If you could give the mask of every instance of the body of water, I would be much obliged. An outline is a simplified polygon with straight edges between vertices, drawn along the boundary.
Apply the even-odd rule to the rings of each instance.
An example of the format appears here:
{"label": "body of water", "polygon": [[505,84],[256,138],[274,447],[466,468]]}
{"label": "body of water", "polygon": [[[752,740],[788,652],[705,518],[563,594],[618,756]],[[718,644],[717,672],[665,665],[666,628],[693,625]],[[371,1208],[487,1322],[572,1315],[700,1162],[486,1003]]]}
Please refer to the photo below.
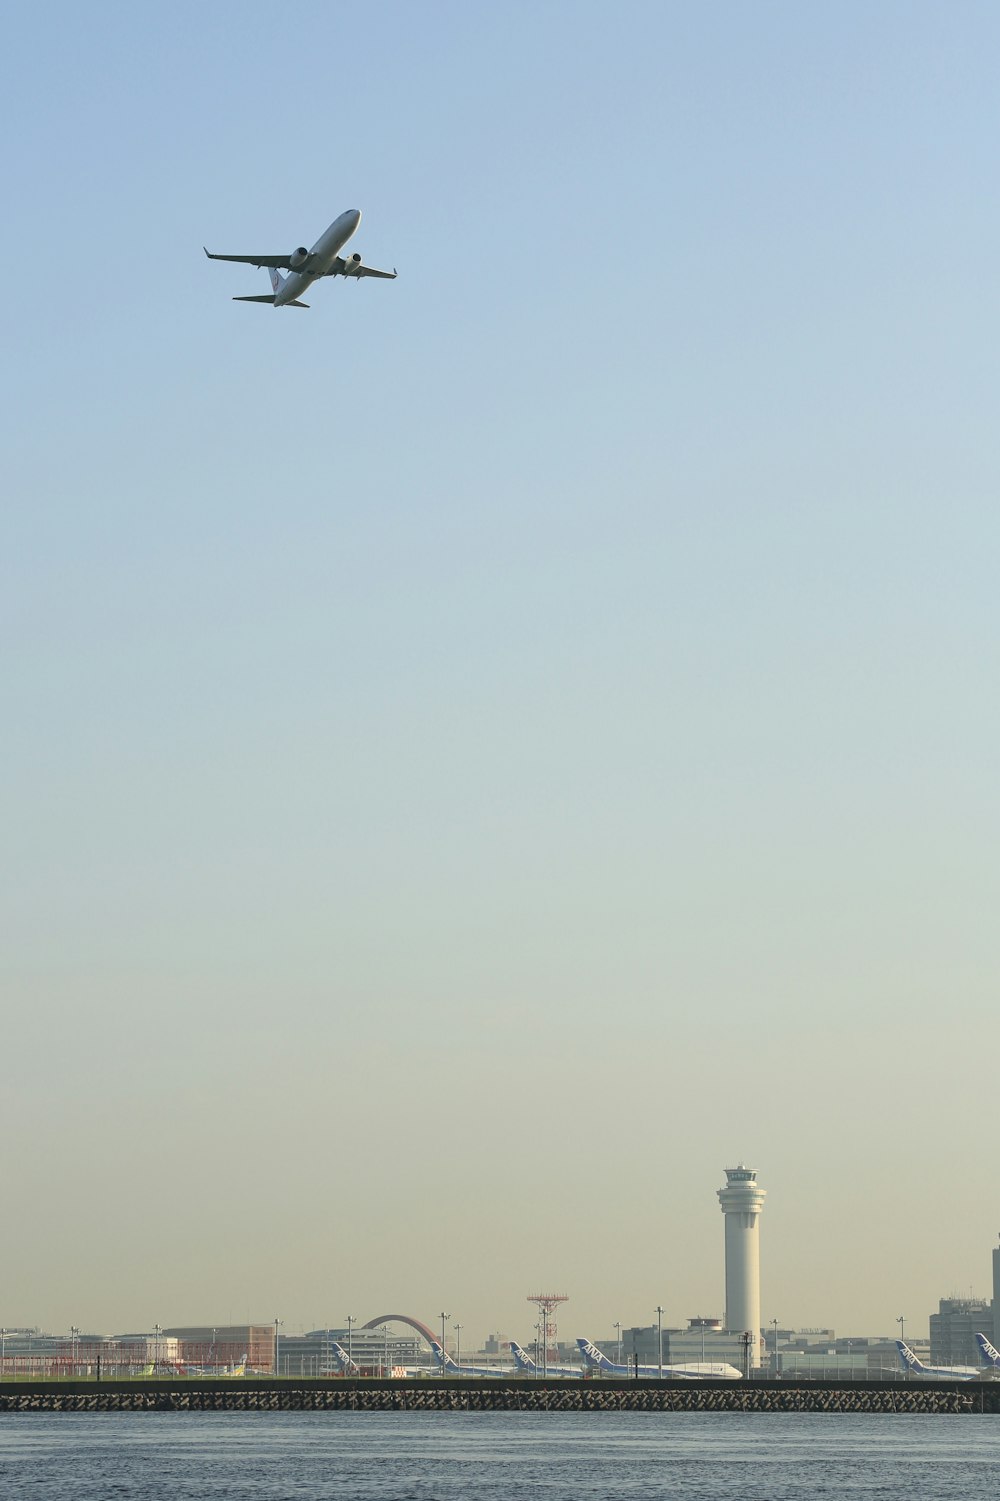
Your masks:
{"label": "body of water", "polygon": [[115,1501],[121,1498],[178,1501],[449,1501],[589,1501],[595,1498],[684,1498],[688,1501],[822,1501],[826,1498],[862,1498],[880,1501],[975,1501],[1000,1490],[1000,1419],[987,1417],[695,1414],[309,1414],[167,1414],[13,1414],[0,1417],[0,1496],[25,1501]]}

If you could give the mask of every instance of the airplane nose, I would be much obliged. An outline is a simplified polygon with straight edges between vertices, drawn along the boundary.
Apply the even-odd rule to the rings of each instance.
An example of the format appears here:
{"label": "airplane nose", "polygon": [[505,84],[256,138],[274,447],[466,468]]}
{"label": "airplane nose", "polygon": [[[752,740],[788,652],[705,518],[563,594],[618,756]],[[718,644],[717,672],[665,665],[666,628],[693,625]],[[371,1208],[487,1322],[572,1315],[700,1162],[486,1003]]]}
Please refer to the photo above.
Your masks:
{"label": "airplane nose", "polygon": [[356,210],[349,211],[355,228],[356,230],[361,221],[362,215],[360,210],[354,209]]}

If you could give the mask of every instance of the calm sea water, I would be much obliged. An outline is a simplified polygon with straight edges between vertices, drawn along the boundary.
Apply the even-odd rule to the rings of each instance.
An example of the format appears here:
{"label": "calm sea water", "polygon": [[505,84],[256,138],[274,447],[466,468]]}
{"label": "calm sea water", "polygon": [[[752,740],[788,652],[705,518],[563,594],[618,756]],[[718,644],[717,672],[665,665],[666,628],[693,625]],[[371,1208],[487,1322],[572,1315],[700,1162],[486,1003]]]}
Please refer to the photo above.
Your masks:
{"label": "calm sea water", "polygon": [[689,1498],[693,1501],[822,1501],[826,1498],[862,1498],[867,1501],[968,1501],[995,1496],[1000,1488],[1000,1418],[973,1417],[693,1414],[233,1414],[8,1415],[0,1418],[0,1497],[28,1501],[115,1501],[119,1498],[183,1501],[285,1501],[307,1497],[316,1501],[487,1501],[590,1501],[594,1498]]}

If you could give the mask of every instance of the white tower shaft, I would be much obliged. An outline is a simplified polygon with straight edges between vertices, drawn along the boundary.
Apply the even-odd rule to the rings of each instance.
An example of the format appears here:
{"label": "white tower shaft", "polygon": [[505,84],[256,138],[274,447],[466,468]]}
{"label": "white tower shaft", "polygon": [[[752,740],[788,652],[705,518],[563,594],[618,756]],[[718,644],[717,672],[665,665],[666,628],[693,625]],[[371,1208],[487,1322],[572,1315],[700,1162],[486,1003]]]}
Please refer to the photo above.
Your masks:
{"label": "white tower shaft", "polygon": [[741,1163],[735,1168],[726,1168],[727,1188],[718,1191],[720,1206],[725,1217],[726,1327],[730,1332],[752,1334],[753,1339],[750,1351],[750,1365],[757,1366],[760,1362],[760,1345],[759,1218],[766,1192],[756,1185],[756,1172]]}

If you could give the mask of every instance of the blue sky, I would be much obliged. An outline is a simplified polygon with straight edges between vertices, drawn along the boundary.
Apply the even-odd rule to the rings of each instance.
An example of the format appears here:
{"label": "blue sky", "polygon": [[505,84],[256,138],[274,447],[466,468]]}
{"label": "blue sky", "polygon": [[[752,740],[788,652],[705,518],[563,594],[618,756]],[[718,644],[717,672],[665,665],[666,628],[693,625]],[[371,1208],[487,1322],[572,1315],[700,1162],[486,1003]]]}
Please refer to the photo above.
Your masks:
{"label": "blue sky", "polygon": [[[566,1286],[588,1328],[722,1311],[720,1185],[725,1161],[753,1158],[765,1186],[764,1319],[887,1328],[986,1278],[996,1216],[987,1136],[909,1135],[914,1105],[974,1121],[997,1040],[997,249],[996,8],[985,5],[384,5],[301,14],[260,4],[21,8],[7,17],[0,87],[8,248],[0,518],[5,706],[3,989],[9,998],[12,1131],[33,1124],[6,1191],[33,1212],[0,1313],[6,1321],[145,1326],[246,1312],[310,1324],[394,1302],[421,1316],[439,1305],[522,1338],[523,1294],[537,1280]],[[206,262],[200,250],[285,252],[355,205],[365,212],[356,248],[399,280],[314,288],[308,315],[232,303],[267,288],[263,271]],[[151,1267],[143,1252],[180,1213],[196,1234]],[[107,1266],[101,1231],[126,1203],[118,1261]],[[316,1239],[290,1253],[287,1229],[306,1215]],[[232,1242],[265,1185],[271,1212]],[[638,1215],[646,1231],[624,1261],[614,1249]],[[913,1240],[932,1179],[939,1211]],[[580,1232],[595,1213],[616,1230],[607,1240]]]}

